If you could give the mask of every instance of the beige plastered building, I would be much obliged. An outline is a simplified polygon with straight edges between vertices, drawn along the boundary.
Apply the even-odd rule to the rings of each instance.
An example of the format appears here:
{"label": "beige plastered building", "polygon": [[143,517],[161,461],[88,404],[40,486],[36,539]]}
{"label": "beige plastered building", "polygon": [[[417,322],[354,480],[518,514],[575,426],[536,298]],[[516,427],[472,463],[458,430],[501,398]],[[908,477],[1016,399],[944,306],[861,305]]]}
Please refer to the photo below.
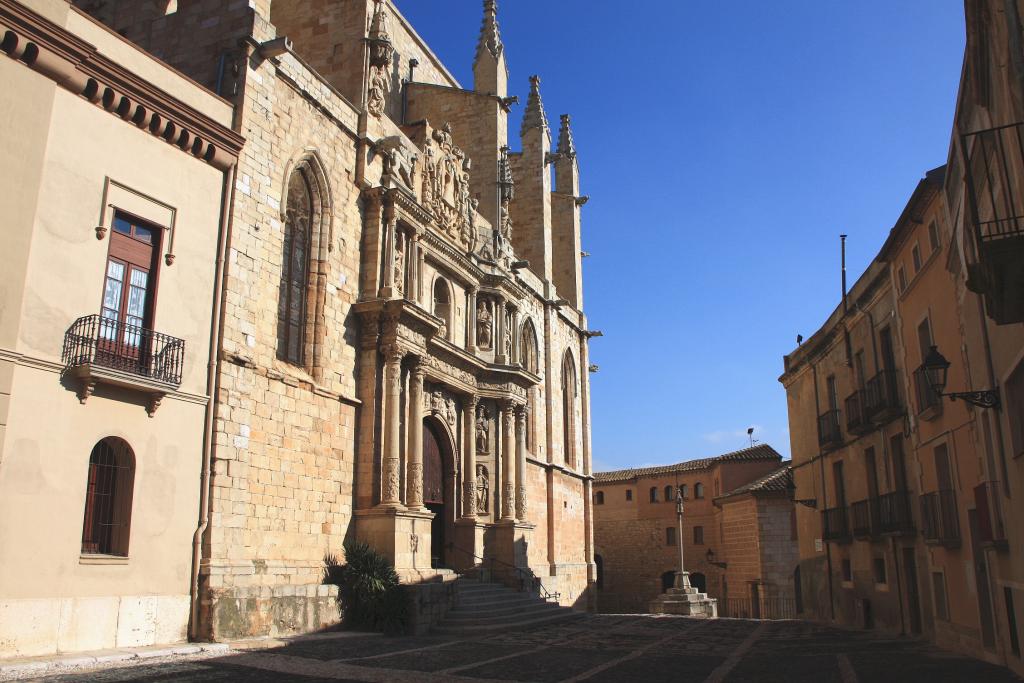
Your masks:
{"label": "beige plastered building", "polygon": [[[5,363],[17,369],[2,375],[6,421],[0,465],[0,487],[43,487],[65,512],[51,517],[60,534],[12,525],[0,533],[62,539],[43,573],[35,563],[4,565],[25,581],[0,583],[0,609],[19,609],[7,598],[47,600],[57,625],[31,645],[20,624],[3,643],[3,656],[108,645],[60,640],[70,597],[97,595],[125,610],[123,594],[169,596],[146,607],[152,642],[288,634],[330,626],[340,618],[336,588],[322,584],[327,563],[342,562],[346,539],[366,541],[388,556],[417,597],[416,629],[426,628],[451,604],[455,574],[485,566],[493,576],[586,610],[593,582],[588,325],[583,313],[579,171],[569,116],[551,129],[536,76],[517,115],[494,2],[486,2],[475,54],[473,88],[460,85],[391,2],[259,0],[243,3],[12,0],[1,5],[20,15],[57,17],[73,39],[108,48],[111,60],[165,89],[189,115],[205,115],[220,140],[174,119],[174,130],[136,119],[132,95],[98,85],[99,104],[88,85],[8,59],[3,66],[40,98],[4,151],[37,165],[36,182],[60,201],[31,188],[5,199],[26,229],[17,231],[20,271],[8,271],[17,314],[3,316]],[[184,341],[181,386],[108,391],[101,380],[82,406],[60,353],[70,325],[102,304],[104,243],[96,240],[106,175],[174,210],[173,265],[161,266],[159,304],[146,324]],[[130,549],[120,556],[127,532],[113,534],[114,558],[98,568],[79,559],[90,447],[108,433],[132,445],[136,464],[134,500],[114,507],[131,512]],[[39,473],[44,451],[68,459],[58,484]],[[106,352],[111,332],[100,321],[90,348]],[[30,144],[54,91],[53,123]],[[133,205],[124,211],[159,226],[172,219],[141,213]],[[27,437],[68,440],[28,448]],[[509,125],[518,126],[517,150],[510,149]],[[163,396],[151,418],[145,409],[157,393]],[[45,501],[33,491],[36,517]],[[54,409],[67,420],[54,429]]]}

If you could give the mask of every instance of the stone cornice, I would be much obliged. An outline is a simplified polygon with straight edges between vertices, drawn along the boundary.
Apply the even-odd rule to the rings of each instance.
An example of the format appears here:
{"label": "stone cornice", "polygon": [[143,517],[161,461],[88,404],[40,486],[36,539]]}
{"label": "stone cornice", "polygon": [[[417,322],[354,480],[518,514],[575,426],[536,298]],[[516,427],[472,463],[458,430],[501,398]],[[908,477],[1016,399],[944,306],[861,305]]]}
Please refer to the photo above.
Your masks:
{"label": "stone cornice", "polygon": [[100,53],[96,47],[13,0],[0,0],[0,31],[6,34],[3,51],[11,58],[17,60],[69,91],[84,98],[136,127],[179,147],[183,151],[224,171],[234,165],[245,141],[243,137],[141,78],[128,69]]}

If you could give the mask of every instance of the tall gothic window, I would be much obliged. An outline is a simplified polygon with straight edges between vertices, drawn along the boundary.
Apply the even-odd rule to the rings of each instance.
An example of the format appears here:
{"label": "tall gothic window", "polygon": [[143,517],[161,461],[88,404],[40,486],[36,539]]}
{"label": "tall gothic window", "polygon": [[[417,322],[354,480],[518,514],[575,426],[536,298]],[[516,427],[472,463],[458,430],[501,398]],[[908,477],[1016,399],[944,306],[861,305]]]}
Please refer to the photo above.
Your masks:
{"label": "tall gothic window", "polygon": [[303,365],[305,360],[305,348],[307,312],[307,299],[310,281],[309,266],[311,255],[313,204],[313,195],[305,173],[300,168],[292,173],[288,186],[287,203],[278,309],[278,357],[292,364]]}
{"label": "tall gothic window", "polygon": [[565,464],[572,468],[577,468],[576,447],[576,401],[578,394],[577,378],[575,362],[571,353],[567,350],[562,365],[563,424],[563,442]]}
{"label": "tall gothic window", "polygon": [[442,327],[438,334],[445,339],[451,339],[451,330],[452,326],[451,313],[451,293],[447,282],[442,278],[438,277],[435,281],[433,292],[433,314],[442,320]]}

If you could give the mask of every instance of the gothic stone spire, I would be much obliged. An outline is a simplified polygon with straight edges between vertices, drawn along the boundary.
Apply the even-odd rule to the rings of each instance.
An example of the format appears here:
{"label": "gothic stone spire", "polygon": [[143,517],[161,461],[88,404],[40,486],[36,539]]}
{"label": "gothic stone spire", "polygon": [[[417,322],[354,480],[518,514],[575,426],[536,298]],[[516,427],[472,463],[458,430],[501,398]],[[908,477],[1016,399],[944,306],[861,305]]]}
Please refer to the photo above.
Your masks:
{"label": "gothic stone spire", "polygon": [[485,49],[496,61],[504,49],[497,20],[497,0],[484,0],[484,15],[475,59],[478,63]]}
{"label": "gothic stone spire", "polygon": [[536,75],[530,77],[531,89],[528,100],[521,129],[521,135],[525,135],[530,130],[536,128],[549,131],[548,121],[541,97],[540,92],[540,77]]}
{"label": "gothic stone spire", "polygon": [[560,118],[561,122],[557,150],[557,154],[570,158],[576,156],[576,150],[571,129],[571,117],[567,114],[563,114]]}

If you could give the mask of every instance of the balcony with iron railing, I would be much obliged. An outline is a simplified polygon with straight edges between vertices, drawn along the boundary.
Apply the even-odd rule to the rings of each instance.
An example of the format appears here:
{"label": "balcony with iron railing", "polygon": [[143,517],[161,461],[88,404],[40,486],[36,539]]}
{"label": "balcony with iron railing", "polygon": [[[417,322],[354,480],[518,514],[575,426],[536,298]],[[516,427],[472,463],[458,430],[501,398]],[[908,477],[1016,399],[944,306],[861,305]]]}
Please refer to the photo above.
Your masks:
{"label": "balcony with iron railing", "polygon": [[896,491],[879,496],[876,503],[877,515],[877,529],[880,534],[893,534],[908,535],[914,533],[914,524],[911,506],[911,495],[905,491]]}
{"label": "balcony with iron railing", "polygon": [[933,420],[941,414],[943,408],[942,397],[930,384],[925,366],[921,366],[914,373],[914,383],[917,402],[917,413],[923,420]]}
{"label": "balcony with iron railing", "polygon": [[841,446],[843,442],[840,424],[840,410],[829,410],[818,417],[819,439],[819,445],[825,449],[829,449]]}
{"label": "balcony with iron railing", "polygon": [[877,535],[877,522],[878,518],[877,503],[877,498],[871,498],[864,500],[855,502],[850,505],[850,522],[853,537],[861,539],[872,537]]}
{"label": "balcony with iron railing", "polygon": [[923,538],[927,543],[955,547],[960,544],[960,526],[954,490],[941,490],[924,494],[920,497],[921,507],[921,529]]}
{"label": "balcony with iron railing", "polygon": [[183,340],[142,327],[128,324],[120,320],[106,318],[99,315],[89,315],[77,319],[65,333],[62,356],[65,366],[64,375],[79,382],[78,397],[84,404],[98,384],[106,384],[140,391],[149,397],[147,409],[152,416],[164,395],[179,388],[182,380],[185,345]]}
{"label": "balcony with iron railing", "polygon": [[851,539],[849,520],[848,508],[844,506],[823,510],[823,539],[827,541],[834,541],[845,542]]}
{"label": "balcony with iron railing", "polygon": [[865,411],[868,419],[880,423],[902,414],[902,404],[899,393],[898,376],[895,370],[887,369],[880,371],[873,377],[866,382],[864,393]]}
{"label": "balcony with iron railing", "polygon": [[847,431],[852,434],[860,435],[871,431],[872,425],[868,419],[865,408],[865,392],[862,390],[858,390],[845,399],[844,406],[845,407]]}
{"label": "balcony with iron railing", "polygon": [[1024,136],[1024,122],[1021,122],[963,134],[960,147],[965,170],[970,219],[977,255],[976,261],[968,263],[968,288],[984,296],[988,314],[999,324],[1024,323]]}

